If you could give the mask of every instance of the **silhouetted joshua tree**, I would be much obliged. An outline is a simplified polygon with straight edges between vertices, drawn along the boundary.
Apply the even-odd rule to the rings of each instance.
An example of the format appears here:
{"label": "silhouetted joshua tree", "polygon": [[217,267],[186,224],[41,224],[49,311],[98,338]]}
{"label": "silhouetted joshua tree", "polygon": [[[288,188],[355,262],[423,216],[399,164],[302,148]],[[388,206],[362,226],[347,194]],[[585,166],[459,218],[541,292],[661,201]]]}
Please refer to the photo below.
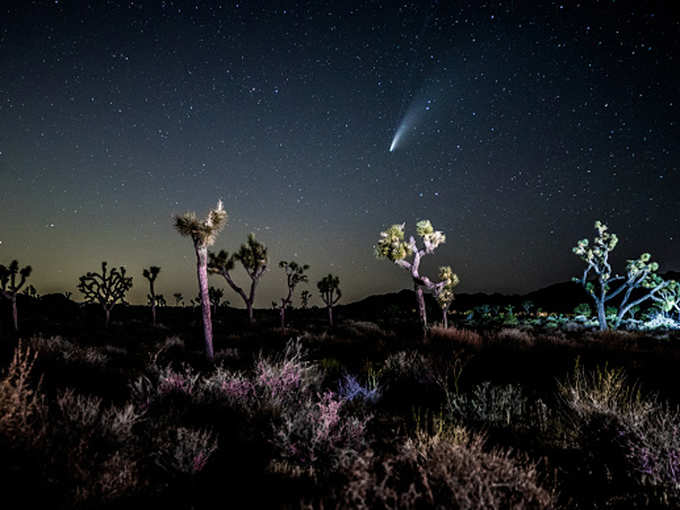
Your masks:
{"label": "silhouetted joshua tree", "polygon": [[152,318],[152,325],[155,327],[157,323],[156,318],[156,309],[158,302],[159,297],[155,292],[154,284],[157,277],[161,269],[160,267],[151,265],[149,269],[143,269],[143,277],[147,279],[149,283],[150,292],[147,296],[148,302],[151,306]]}
{"label": "silhouetted joshua tree", "polygon": [[450,266],[440,267],[439,282],[434,285],[433,293],[442,311],[442,324],[444,328],[448,328],[448,318],[447,316],[449,308],[455,297],[454,290],[460,281],[458,276],[452,270]]}
{"label": "silhouetted joshua tree", "polygon": [[[27,279],[31,274],[32,270],[31,266],[26,266],[20,269],[17,260],[13,260],[8,266],[0,265],[0,294],[10,301],[12,309],[13,325],[15,333],[18,331],[18,318],[17,301],[16,296],[25,283]],[[21,277],[17,283],[17,276]]]}
{"label": "silhouetted joshua tree", "polygon": [[191,237],[197,258],[197,275],[200,293],[205,345],[207,358],[212,362],[214,358],[212,335],[212,328],[207,269],[208,253],[208,247],[214,243],[219,232],[227,222],[227,214],[223,207],[222,201],[219,201],[216,208],[210,211],[207,217],[203,220],[199,220],[194,212],[188,212],[175,217],[175,228],[181,235]]}
{"label": "silhouetted joshua tree", "polygon": [[176,306],[178,306],[181,304],[183,307],[184,305],[184,299],[182,293],[174,293],[173,296],[174,297],[176,302]]}
{"label": "silhouetted joshua tree", "polygon": [[108,328],[110,320],[110,313],[116,304],[126,304],[125,296],[132,286],[132,277],[126,276],[126,271],[124,267],[114,268],[109,271],[107,268],[107,262],[102,262],[102,273],[89,272],[79,278],[78,290],[83,294],[86,302],[99,304],[105,312],[105,327]]}
{"label": "silhouetted joshua tree", "polygon": [[157,294],[156,297],[156,302],[158,307],[163,307],[167,306],[167,302],[163,294]]}
{"label": "silhouetted joshua tree", "polygon": [[[649,299],[654,299],[658,292],[668,286],[670,282],[665,282],[655,273],[658,269],[658,263],[650,261],[651,257],[650,253],[644,253],[636,259],[627,260],[625,276],[613,275],[611,266],[608,259],[610,254],[618,243],[618,237],[608,231],[608,227],[598,220],[594,226],[598,234],[590,243],[588,239],[578,241],[577,246],[572,249],[573,253],[586,262],[587,266],[581,278],[574,278],[574,282],[580,282],[595,302],[601,331],[608,329],[605,306],[607,302],[622,294],[614,326],[616,328],[624,317],[632,308]],[[631,293],[638,288],[648,289],[648,292],[637,299],[630,301]],[[595,274],[595,283],[588,281],[591,271]],[[623,282],[613,291],[611,284],[618,281]]]}
{"label": "silhouetted joshua tree", "polygon": [[38,299],[41,297],[38,293],[36,288],[31,284],[24,289],[23,293],[24,295],[33,299]]}
{"label": "silhouetted joshua tree", "polygon": [[339,288],[339,277],[329,274],[317,283],[317,287],[320,292],[321,297],[326,306],[328,311],[329,325],[332,329],[333,325],[333,308],[337,303],[341,297],[341,292]]}
{"label": "silhouetted joshua tree", "polygon": [[279,267],[283,269],[286,275],[286,281],[288,290],[287,295],[280,300],[280,304],[277,305],[280,317],[280,327],[285,329],[285,313],[287,308],[291,305],[294,292],[297,285],[308,281],[308,276],[303,273],[309,269],[309,265],[300,265],[294,261],[279,261]]}
{"label": "silhouetted joshua tree", "polygon": [[[428,327],[423,287],[434,292],[436,284],[427,277],[419,274],[420,263],[423,256],[433,253],[436,248],[447,239],[441,231],[435,231],[429,220],[421,220],[416,225],[416,233],[422,240],[424,245],[423,249],[417,247],[415,238],[411,235],[407,243],[404,239],[404,232],[405,224],[396,224],[381,233],[375,252],[378,258],[386,258],[408,271],[411,275],[415,291],[423,334],[425,337]],[[412,262],[406,259],[413,256]]]}
{"label": "silhouetted joshua tree", "polygon": [[218,288],[211,286],[209,289],[209,297],[213,315],[216,315],[217,310],[224,296],[224,289]]}
{"label": "silhouetted joshua tree", "polygon": [[[222,250],[217,254],[209,253],[208,271],[212,274],[219,274],[223,276],[229,285],[243,300],[246,306],[250,323],[254,323],[253,307],[254,303],[256,287],[268,264],[267,249],[265,245],[257,241],[251,232],[246,243],[241,245],[239,251],[229,256],[228,252]],[[235,261],[239,261],[247,273],[251,280],[249,292],[247,293],[235,283],[230,273],[234,269]]]}
{"label": "silhouetted joshua tree", "polygon": [[309,305],[309,301],[310,301],[312,295],[311,294],[308,290],[303,290],[300,295],[301,301],[301,308],[303,309],[307,309]]}

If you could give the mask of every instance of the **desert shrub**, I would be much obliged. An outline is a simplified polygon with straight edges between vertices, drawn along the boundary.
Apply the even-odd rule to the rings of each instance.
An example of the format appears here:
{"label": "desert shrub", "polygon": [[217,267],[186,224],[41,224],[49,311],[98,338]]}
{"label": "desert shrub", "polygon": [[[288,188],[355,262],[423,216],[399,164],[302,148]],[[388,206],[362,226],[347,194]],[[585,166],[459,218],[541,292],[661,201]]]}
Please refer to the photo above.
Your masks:
{"label": "desert shrub", "polygon": [[365,430],[370,417],[358,418],[342,411],[346,401],[331,390],[308,398],[299,406],[285,408],[280,420],[274,422],[272,443],[277,449],[280,458],[309,472],[312,476],[317,477],[336,470],[340,462],[340,455],[347,455],[351,452],[357,453],[366,447]]}
{"label": "desert shrub", "polygon": [[374,403],[378,401],[381,395],[381,391],[378,382],[378,374],[369,370],[368,380],[366,385],[362,385],[354,375],[346,374],[340,379],[338,392],[341,397],[346,400],[351,401],[355,399],[359,399],[370,403]]}
{"label": "desert shrub", "polygon": [[262,406],[275,410],[284,408],[286,404],[291,403],[298,399],[300,395],[310,394],[320,386],[323,375],[317,367],[308,360],[300,339],[288,341],[284,351],[281,355],[273,357],[260,357],[256,362],[252,382],[256,388]]}
{"label": "desert shrub", "polygon": [[101,420],[104,430],[118,441],[122,443],[132,437],[133,427],[143,420],[145,412],[138,410],[132,403],[128,403],[120,407],[113,406],[107,409],[102,413]]}
{"label": "desert shrub", "polygon": [[169,395],[182,396],[189,398],[195,397],[198,390],[200,374],[194,371],[190,366],[185,364],[179,370],[175,370],[169,365],[161,368],[158,377],[158,385],[157,389],[158,393],[161,398]]}
{"label": "desert shrub", "polygon": [[29,348],[24,346],[20,343],[15,350],[9,366],[0,382],[0,434],[13,443],[37,444],[45,433],[47,407],[43,396],[40,391],[40,380],[36,384],[32,380],[32,374],[37,354]]}
{"label": "desert shrub", "polygon": [[503,328],[497,333],[493,339],[496,342],[502,344],[509,344],[522,347],[532,347],[535,343],[535,338],[529,333],[516,328]]}
{"label": "desert shrub", "polygon": [[432,341],[453,342],[474,347],[480,347],[483,343],[483,337],[479,334],[471,330],[465,329],[432,327],[430,330],[430,338]]}
{"label": "desert shrub", "polygon": [[483,437],[469,433],[464,429],[444,428],[433,435],[417,433],[415,438],[407,438],[398,445],[396,452],[381,458],[369,451],[356,457],[345,465],[348,481],[341,494],[339,506],[358,509],[383,508],[532,509],[555,508],[555,493],[542,485],[536,464],[524,458],[511,456],[509,452],[498,449],[486,450]]}
{"label": "desert shrub", "polygon": [[202,380],[202,385],[206,395],[211,401],[226,402],[230,407],[237,408],[246,413],[255,410],[257,406],[256,397],[256,389],[253,383],[248,376],[240,372],[227,370],[220,366],[210,375]]}
{"label": "desert shrub", "polygon": [[532,427],[545,428],[547,421],[545,405],[540,401],[532,402],[526,397],[520,385],[512,384],[497,386],[487,381],[473,387],[468,392],[462,393],[449,392],[445,403],[448,417],[453,420],[459,422],[483,423],[488,426],[501,427]]}
{"label": "desert shrub", "polygon": [[427,369],[428,361],[422,354],[414,350],[403,350],[389,355],[385,360],[381,372],[381,380],[387,388],[392,387],[400,384],[421,383],[429,382],[430,378]]}
{"label": "desert shrub", "polygon": [[218,445],[217,438],[214,433],[208,430],[183,427],[179,427],[170,431],[159,441],[156,461],[159,466],[172,474],[179,475],[196,475],[204,469],[210,458],[217,449]]}
{"label": "desert shrub", "polygon": [[105,367],[109,361],[109,356],[95,347],[78,345],[64,339],[60,336],[56,336],[45,338],[35,336],[30,339],[30,346],[37,352],[39,357],[50,356],[67,364],[77,364],[88,365],[97,368]]}
{"label": "desert shrub", "polygon": [[94,429],[100,425],[100,417],[102,413],[102,399],[99,397],[81,394],[76,392],[73,389],[69,388],[57,394],[56,402],[61,415],[63,425],[65,425],[65,430],[72,431],[77,435],[81,436]]}

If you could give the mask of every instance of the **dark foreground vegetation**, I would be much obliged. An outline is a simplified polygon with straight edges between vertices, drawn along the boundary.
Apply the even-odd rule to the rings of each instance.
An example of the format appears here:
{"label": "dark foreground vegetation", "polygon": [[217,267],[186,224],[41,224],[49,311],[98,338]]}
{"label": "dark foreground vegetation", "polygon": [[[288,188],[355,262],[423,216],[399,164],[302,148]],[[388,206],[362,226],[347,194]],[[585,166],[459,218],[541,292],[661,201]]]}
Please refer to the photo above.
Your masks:
{"label": "dark foreground vegetation", "polygon": [[680,435],[676,376],[680,353],[678,333],[669,331],[596,331],[597,327],[576,329],[541,320],[539,314],[516,315],[491,309],[485,322],[472,322],[469,314],[454,315],[452,328],[434,328],[424,342],[414,309],[389,307],[372,322],[354,319],[340,307],[332,330],[324,309],[289,310],[286,330],[279,327],[279,310],[259,311],[258,322],[251,326],[246,310],[218,309],[214,317],[214,365],[205,359],[200,308],[159,308],[156,327],[151,326],[147,307],[122,307],[104,330],[100,307],[80,307],[66,299],[44,297],[40,306],[26,303],[20,341],[4,320],[2,375],[0,379],[0,472],[5,500],[22,501],[24,507],[74,508],[213,508],[216,502],[227,508],[586,508],[677,507],[680,503]]}

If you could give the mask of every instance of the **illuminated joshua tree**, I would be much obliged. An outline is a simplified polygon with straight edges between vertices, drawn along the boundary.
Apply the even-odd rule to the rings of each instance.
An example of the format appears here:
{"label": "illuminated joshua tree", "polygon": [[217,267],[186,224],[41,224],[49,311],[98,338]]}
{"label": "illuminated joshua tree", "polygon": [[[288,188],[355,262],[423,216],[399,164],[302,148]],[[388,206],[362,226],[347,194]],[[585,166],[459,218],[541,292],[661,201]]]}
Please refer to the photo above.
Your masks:
{"label": "illuminated joshua tree", "polygon": [[326,305],[328,312],[329,322],[329,326],[333,328],[333,307],[338,302],[342,295],[339,286],[339,277],[329,274],[317,283],[317,287],[320,292],[322,300]]}
{"label": "illuminated joshua tree", "polygon": [[157,266],[150,266],[150,269],[143,269],[143,277],[147,279],[149,283],[150,291],[147,296],[148,302],[151,306],[152,318],[152,324],[155,328],[156,324],[156,308],[159,303],[159,297],[161,296],[156,295],[154,285],[156,279],[161,269]]}
{"label": "illuminated joshua tree", "polygon": [[214,355],[212,337],[212,328],[207,269],[208,255],[208,247],[214,243],[219,232],[227,222],[227,214],[223,207],[222,201],[219,201],[216,208],[210,211],[205,220],[199,220],[194,212],[189,212],[176,216],[174,225],[180,235],[190,237],[193,242],[197,260],[197,275],[200,293],[206,355],[210,361],[214,361]]}
{"label": "illuminated joshua tree", "polygon": [[[404,232],[405,224],[395,224],[386,230],[380,233],[380,238],[375,250],[377,258],[386,258],[409,272],[412,277],[423,334],[427,334],[427,319],[423,287],[434,292],[437,284],[433,282],[426,276],[420,275],[419,270],[422,257],[433,253],[436,248],[447,239],[441,231],[435,231],[429,220],[421,220],[416,225],[416,233],[423,240],[424,248],[418,248],[415,238],[411,235],[408,242],[404,240]],[[406,259],[413,257],[411,261]]]}
{"label": "illuminated joshua tree", "polygon": [[[254,322],[253,308],[255,296],[256,287],[267,266],[268,260],[266,246],[255,239],[254,234],[250,233],[246,244],[241,245],[239,251],[229,256],[228,252],[222,250],[217,254],[209,253],[208,271],[212,274],[219,274],[223,276],[229,285],[235,292],[241,296],[246,306],[250,323]],[[251,280],[249,292],[247,293],[235,283],[230,273],[234,269],[235,261],[239,261],[247,273]]]}
{"label": "illuminated joshua tree", "polygon": [[[25,283],[27,279],[31,274],[32,270],[31,266],[26,266],[20,269],[17,260],[13,260],[8,266],[0,265],[0,294],[11,302],[14,332],[18,331],[18,318],[17,301],[16,296]],[[21,278],[17,282],[17,275]]]}
{"label": "illuminated joshua tree", "polygon": [[180,303],[183,307],[184,305],[184,299],[182,293],[174,293],[173,296],[174,297],[176,302],[176,306],[180,306]]}
{"label": "illuminated joshua tree", "polygon": [[110,314],[116,304],[126,304],[125,296],[132,286],[132,277],[127,277],[125,267],[113,268],[109,271],[107,267],[107,262],[102,262],[102,269],[101,273],[89,272],[79,278],[78,290],[83,294],[86,302],[99,304],[105,312],[105,327],[109,328]]}
{"label": "illuminated joshua tree", "polygon": [[677,281],[669,280],[667,286],[659,291],[657,296],[653,296],[652,298],[664,314],[671,314],[676,313],[680,318],[680,285]]}
{"label": "illuminated joshua tree", "polygon": [[307,290],[303,290],[300,295],[301,301],[301,308],[303,309],[307,309],[309,305],[309,302],[311,298],[311,293]]}
{"label": "illuminated joshua tree", "polygon": [[291,305],[294,292],[297,285],[308,281],[308,276],[303,273],[310,268],[308,265],[300,265],[293,261],[279,261],[279,267],[283,269],[286,274],[286,280],[288,291],[287,296],[281,299],[278,306],[280,318],[280,327],[285,329],[285,310]]}
{"label": "illuminated joshua tree", "polygon": [[[614,328],[618,326],[625,315],[636,306],[649,299],[654,299],[659,291],[665,288],[670,282],[665,282],[655,273],[658,269],[658,263],[650,261],[651,257],[650,253],[644,253],[636,259],[628,260],[626,266],[626,276],[613,275],[611,266],[608,259],[610,252],[614,250],[618,242],[618,237],[608,231],[608,227],[600,221],[596,221],[594,227],[598,233],[591,243],[588,239],[580,240],[572,251],[588,265],[581,278],[574,278],[575,282],[580,282],[595,302],[601,331],[608,329],[605,306],[607,302],[618,296],[622,295],[615,321]],[[631,294],[636,289],[645,289],[649,292],[630,302]],[[588,281],[591,271],[595,277],[595,282]],[[612,290],[612,285],[616,282],[620,282],[616,288]]]}
{"label": "illuminated joshua tree", "polygon": [[433,291],[435,297],[442,311],[442,324],[444,328],[448,328],[448,318],[447,316],[450,306],[454,299],[454,290],[460,281],[458,276],[452,270],[450,266],[440,267],[439,282],[435,284]]}

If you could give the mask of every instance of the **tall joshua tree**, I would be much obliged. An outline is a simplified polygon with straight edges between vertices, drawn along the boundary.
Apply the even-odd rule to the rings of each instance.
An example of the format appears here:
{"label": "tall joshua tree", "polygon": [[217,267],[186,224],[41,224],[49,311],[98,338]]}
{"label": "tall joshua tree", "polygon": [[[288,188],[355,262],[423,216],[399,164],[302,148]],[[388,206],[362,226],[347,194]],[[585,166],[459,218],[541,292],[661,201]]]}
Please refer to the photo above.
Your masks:
{"label": "tall joshua tree", "polygon": [[211,210],[204,220],[199,220],[194,212],[189,212],[176,216],[174,225],[180,235],[190,237],[193,242],[197,260],[197,275],[200,293],[206,355],[210,361],[214,361],[214,356],[212,336],[212,327],[208,286],[207,264],[208,260],[208,247],[214,243],[219,232],[227,222],[227,214],[220,199],[215,209]]}
{"label": "tall joshua tree", "polygon": [[329,325],[332,329],[333,325],[333,308],[337,303],[341,297],[341,292],[339,288],[339,277],[329,274],[317,283],[317,287],[320,292],[322,300],[326,305],[328,311]]}
{"label": "tall joshua tree", "polygon": [[[618,237],[608,231],[608,227],[599,220],[593,225],[597,233],[592,242],[587,239],[580,240],[572,251],[588,265],[580,279],[574,277],[574,281],[579,282],[592,297],[596,306],[600,330],[608,329],[605,307],[606,303],[618,296],[622,296],[619,305],[614,327],[618,326],[625,315],[634,307],[649,299],[655,299],[657,293],[670,284],[655,274],[659,266],[657,262],[650,262],[651,257],[650,253],[644,253],[636,259],[627,260],[625,276],[614,275],[609,261],[609,255],[614,249],[618,243]],[[648,291],[643,295],[631,301],[631,294],[636,289],[644,289]],[[589,281],[591,271],[595,278],[595,282]],[[616,282],[621,282],[615,289],[611,285]]]}
{"label": "tall joshua tree", "polygon": [[[26,266],[20,269],[17,260],[13,260],[8,266],[0,265],[0,294],[11,302],[13,322],[14,331],[18,332],[18,325],[17,294],[26,282],[27,278],[31,275],[32,270],[31,266]],[[17,276],[21,277],[17,282]]]}
{"label": "tall joshua tree", "polygon": [[151,265],[149,269],[143,269],[143,277],[148,280],[150,289],[149,293],[147,297],[149,303],[151,307],[152,317],[152,324],[155,328],[157,322],[156,321],[156,308],[159,303],[159,296],[155,292],[154,284],[157,277],[161,269],[160,267]]}
{"label": "tall joshua tree", "polygon": [[447,316],[450,306],[454,299],[454,290],[460,281],[458,276],[452,270],[450,266],[440,267],[439,282],[435,284],[433,291],[435,297],[442,311],[442,324],[444,328],[448,328],[448,318]]}
{"label": "tall joshua tree", "polygon": [[[436,283],[431,281],[428,277],[420,274],[419,270],[422,257],[433,253],[436,248],[445,242],[446,236],[440,231],[435,231],[429,220],[421,220],[416,225],[416,232],[423,242],[425,248],[419,248],[414,237],[410,236],[408,243],[404,239],[404,232],[405,224],[395,224],[381,233],[375,252],[378,258],[386,258],[409,272],[412,278],[415,292],[423,334],[427,335],[427,319],[423,287],[435,292]],[[413,257],[411,261],[406,259]]]}
{"label": "tall joshua tree", "polygon": [[99,304],[105,312],[105,328],[109,326],[111,310],[118,304],[125,304],[125,296],[132,286],[132,277],[127,277],[125,267],[113,268],[109,271],[107,267],[107,262],[103,261],[101,265],[102,269],[101,273],[89,272],[79,278],[78,290],[83,294],[86,302]]}
{"label": "tall joshua tree", "polygon": [[309,269],[309,265],[300,265],[294,261],[279,261],[279,267],[283,269],[286,275],[286,280],[288,291],[286,297],[281,298],[279,308],[280,321],[281,329],[285,328],[285,312],[292,302],[292,298],[297,284],[308,282],[308,276],[303,273]]}
{"label": "tall joshua tree", "polygon": [[[220,250],[219,254],[209,253],[208,271],[212,274],[219,274],[224,277],[228,284],[235,292],[241,296],[246,306],[250,323],[254,323],[253,307],[254,303],[256,287],[268,264],[267,250],[266,246],[256,240],[254,234],[250,233],[246,243],[241,245],[240,250],[230,256],[225,250]],[[235,261],[239,261],[250,278],[251,281],[249,290],[247,294],[242,288],[237,285],[231,276],[230,272],[234,269]]]}

